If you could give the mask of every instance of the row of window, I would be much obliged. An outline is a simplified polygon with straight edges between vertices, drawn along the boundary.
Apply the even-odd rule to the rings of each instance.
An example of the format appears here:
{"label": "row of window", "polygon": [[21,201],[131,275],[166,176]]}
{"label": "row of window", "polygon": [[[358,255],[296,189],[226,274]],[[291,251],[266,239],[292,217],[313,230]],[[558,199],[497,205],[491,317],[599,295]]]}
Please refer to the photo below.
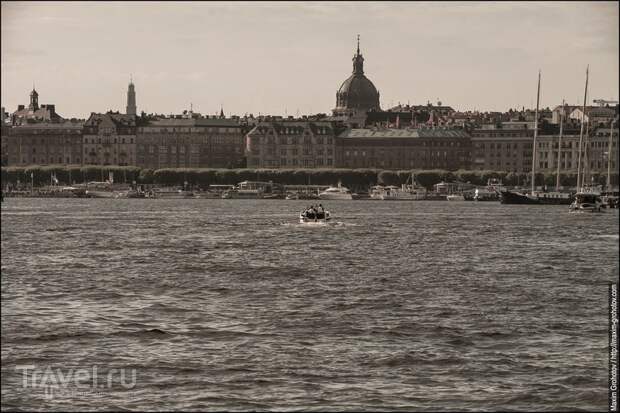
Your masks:
{"label": "row of window", "polygon": [[323,137],[315,137],[314,140],[310,137],[299,138],[295,137],[280,137],[276,140],[275,136],[269,136],[263,137],[255,136],[250,138],[250,142],[257,144],[275,145],[277,140],[277,144],[284,145],[293,145],[304,144],[309,145],[314,143],[320,145],[324,144],[333,145],[333,137],[328,137],[324,139]]}
{"label": "row of window", "polygon": [[[74,162],[71,162],[71,157],[62,158],[64,157],[46,157],[38,158],[33,156],[30,162],[25,158],[22,159],[22,164],[38,164],[36,163],[43,164],[80,164],[80,157],[74,158]],[[63,161],[64,158],[64,163]]]}

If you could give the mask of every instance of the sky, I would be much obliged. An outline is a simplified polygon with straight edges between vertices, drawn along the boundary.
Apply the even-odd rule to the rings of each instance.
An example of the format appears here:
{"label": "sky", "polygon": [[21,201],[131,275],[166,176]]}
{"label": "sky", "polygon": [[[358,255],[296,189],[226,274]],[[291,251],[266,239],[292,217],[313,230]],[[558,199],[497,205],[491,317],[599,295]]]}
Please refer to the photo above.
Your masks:
{"label": "sky", "polygon": [[226,115],[262,114],[287,115],[330,113],[336,102],[336,91],[352,71],[352,60],[356,47],[356,36],[360,34],[365,73],[378,89],[383,110],[398,104],[423,104],[439,101],[457,110],[504,111],[510,108],[535,107],[538,70],[542,70],[541,107],[559,105],[564,98],[569,104],[582,104],[586,66],[590,65],[590,99],[618,100],[619,76],[619,2],[265,2],[1,2],[1,104],[10,113],[20,104],[28,105],[33,83],[39,95],[39,104],[54,103],[60,116],[87,118],[91,112],[125,111],[127,86],[132,75],[135,84],[138,112],[176,114],[193,106],[194,113],[216,114],[222,106]]}

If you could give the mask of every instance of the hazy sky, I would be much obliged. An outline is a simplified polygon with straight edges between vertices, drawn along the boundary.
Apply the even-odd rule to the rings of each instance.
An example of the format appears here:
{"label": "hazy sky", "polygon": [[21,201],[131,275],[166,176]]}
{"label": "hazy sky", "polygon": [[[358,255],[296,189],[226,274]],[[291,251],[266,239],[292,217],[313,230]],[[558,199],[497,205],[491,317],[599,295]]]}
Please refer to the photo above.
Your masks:
{"label": "hazy sky", "polygon": [[11,113],[18,104],[27,104],[33,81],[40,96],[39,103],[53,103],[63,117],[87,117],[89,113],[110,110],[125,111],[127,86],[131,73],[136,87],[138,111],[179,114],[193,103],[194,111],[213,115],[223,105],[226,114],[262,113],[295,115],[328,112],[335,106],[335,95],[342,82],[351,74],[356,35],[360,34],[366,74],[380,91],[382,109],[401,103],[421,104],[438,99],[458,110],[506,110],[511,107],[535,106],[537,71],[542,70],[541,106],[555,106],[564,98],[570,103],[582,102],[586,63],[590,65],[590,97],[618,100],[619,56],[619,11],[617,2],[498,2],[465,3],[339,2],[243,3],[143,2],[137,3],[1,2],[1,104]]}

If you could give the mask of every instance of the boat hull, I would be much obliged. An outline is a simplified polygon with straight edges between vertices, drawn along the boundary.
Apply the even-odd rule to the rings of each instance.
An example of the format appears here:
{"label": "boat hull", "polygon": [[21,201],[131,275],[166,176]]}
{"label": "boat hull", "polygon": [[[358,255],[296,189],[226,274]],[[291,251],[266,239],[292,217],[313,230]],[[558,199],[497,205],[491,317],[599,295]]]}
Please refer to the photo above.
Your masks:
{"label": "boat hull", "polygon": [[353,198],[351,194],[337,193],[323,193],[319,194],[319,199],[324,200],[352,200]]}
{"label": "boat hull", "polygon": [[538,195],[531,195],[508,191],[500,191],[500,202],[503,204],[519,204],[542,205],[571,205],[573,198],[571,195],[551,196],[553,194],[543,194],[543,196]]}

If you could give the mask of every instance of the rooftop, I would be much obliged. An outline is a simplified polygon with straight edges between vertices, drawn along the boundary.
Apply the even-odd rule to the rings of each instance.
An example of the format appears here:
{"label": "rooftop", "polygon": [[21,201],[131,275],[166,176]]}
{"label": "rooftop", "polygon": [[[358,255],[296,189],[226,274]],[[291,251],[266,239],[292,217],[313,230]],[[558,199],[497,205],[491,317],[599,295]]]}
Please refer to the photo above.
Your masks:
{"label": "rooftop", "polygon": [[343,132],[340,136],[340,138],[466,138],[470,136],[464,131],[460,129],[436,128],[419,128],[415,129],[409,128],[403,129],[349,129]]}

